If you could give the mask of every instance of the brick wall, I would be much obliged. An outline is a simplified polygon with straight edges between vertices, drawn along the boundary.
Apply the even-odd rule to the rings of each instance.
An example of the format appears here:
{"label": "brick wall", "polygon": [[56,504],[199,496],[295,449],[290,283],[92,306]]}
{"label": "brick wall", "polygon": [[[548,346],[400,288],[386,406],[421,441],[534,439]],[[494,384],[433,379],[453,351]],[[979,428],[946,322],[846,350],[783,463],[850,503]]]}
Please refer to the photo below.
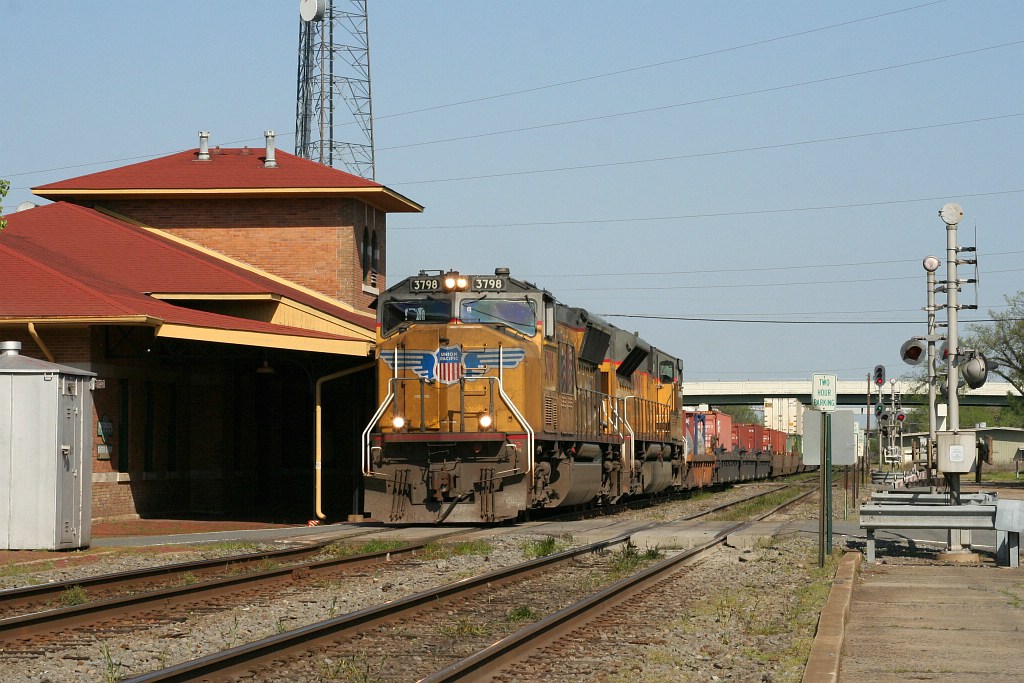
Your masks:
{"label": "brick wall", "polygon": [[152,200],[143,199],[106,201],[104,207],[153,227],[161,229],[362,309],[368,309],[374,295],[363,291],[362,257],[364,228],[376,233],[378,248],[378,287],[382,289],[386,262],[386,214],[360,201],[352,199],[247,199],[189,198]]}

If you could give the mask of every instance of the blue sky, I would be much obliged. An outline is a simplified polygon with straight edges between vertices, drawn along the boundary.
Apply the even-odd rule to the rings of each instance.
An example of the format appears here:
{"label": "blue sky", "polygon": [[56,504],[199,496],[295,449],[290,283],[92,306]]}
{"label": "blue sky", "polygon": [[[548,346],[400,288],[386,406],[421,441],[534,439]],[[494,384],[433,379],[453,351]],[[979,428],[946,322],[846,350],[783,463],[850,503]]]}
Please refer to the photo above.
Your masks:
{"label": "blue sky", "polygon": [[[499,265],[550,290],[565,303],[587,308],[685,358],[688,380],[801,379],[819,371],[860,379],[878,362],[902,374],[897,350],[906,338],[924,331],[925,280],[921,260],[930,253],[945,258],[945,227],[936,213],[948,201],[964,206],[959,243],[979,245],[981,311],[962,311],[961,319],[981,319],[1024,286],[1024,4],[1015,0],[915,2],[587,1],[370,0],[369,20],[378,181],[425,205],[426,213],[389,218],[388,276],[392,283],[423,268],[489,273]],[[13,181],[6,209],[33,198],[28,188],[197,146],[198,130],[210,130],[212,144],[261,146],[264,129],[277,130],[279,148],[293,150],[298,28],[298,1],[89,3],[0,0],[0,57],[5,93],[0,108],[0,177]],[[968,284],[961,297],[973,303],[976,289]]]}

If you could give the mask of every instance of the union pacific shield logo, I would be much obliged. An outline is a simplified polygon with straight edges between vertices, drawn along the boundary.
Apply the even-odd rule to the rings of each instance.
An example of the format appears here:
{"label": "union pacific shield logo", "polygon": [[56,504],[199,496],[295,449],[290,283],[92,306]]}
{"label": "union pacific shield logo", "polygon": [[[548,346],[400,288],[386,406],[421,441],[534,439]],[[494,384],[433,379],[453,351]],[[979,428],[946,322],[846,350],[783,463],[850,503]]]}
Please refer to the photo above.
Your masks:
{"label": "union pacific shield logo", "polygon": [[382,351],[380,357],[389,367],[397,371],[411,371],[427,381],[436,381],[446,384],[453,384],[458,382],[464,377],[470,380],[485,377],[489,369],[515,369],[525,360],[526,352],[521,348],[485,348],[464,350],[459,346],[443,346],[433,351],[402,349],[394,349]]}
{"label": "union pacific shield logo", "polygon": [[452,384],[457,382],[462,378],[464,369],[463,362],[463,355],[459,346],[443,346],[438,348],[436,353],[437,363],[435,371],[437,381],[443,384]]}

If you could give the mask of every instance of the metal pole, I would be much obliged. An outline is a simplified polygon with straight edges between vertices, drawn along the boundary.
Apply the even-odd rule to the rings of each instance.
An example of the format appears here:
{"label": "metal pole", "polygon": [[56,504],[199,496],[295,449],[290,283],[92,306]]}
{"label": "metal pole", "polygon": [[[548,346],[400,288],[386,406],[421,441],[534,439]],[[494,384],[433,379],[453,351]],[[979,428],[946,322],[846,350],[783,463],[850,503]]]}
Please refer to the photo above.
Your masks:
{"label": "metal pole", "polygon": [[[871,419],[872,415],[871,402],[871,385],[872,377],[870,372],[867,376],[866,405],[866,420],[864,446],[864,454],[863,458],[858,458],[860,465],[860,482],[862,485],[866,483],[865,476],[865,471],[870,462],[869,453],[869,446],[871,438]],[[859,501],[859,492],[856,486],[857,479],[855,475],[855,499]]]}
{"label": "metal pole", "polygon": [[826,414],[822,413],[820,429],[819,470],[820,503],[819,508],[819,542],[818,565],[820,569],[825,566],[826,518],[827,510],[826,497],[828,492],[827,487],[826,468],[826,443],[825,439],[826,433]]}
{"label": "metal pole", "polygon": [[832,494],[832,468],[831,435],[831,412],[825,412],[823,415],[825,454],[823,461],[825,472],[825,479],[827,495],[826,512],[826,543],[827,553],[831,555],[832,545],[832,519],[833,515]]}
{"label": "metal pole", "polygon": [[[958,368],[958,298],[959,286],[957,268],[957,225],[963,212],[957,204],[947,204],[939,213],[946,225],[947,243],[946,247],[947,273],[945,288],[947,303],[946,308],[948,325],[947,332],[948,355],[947,362],[947,374],[948,430],[955,432],[959,430],[959,407],[957,391],[959,381]],[[950,505],[960,505],[960,473],[946,473],[950,486]],[[963,552],[961,529],[949,529],[948,552]]]}
{"label": "metal pole", "polygon": [[929,269],[930,263],[927,257],[924,264],[927,271],[927,316],[928,320],[927,331],[928,336],[927,345],[928,406],[928,418],[929,430],[927,446],[927,455],[929,486],[930,493],[935,493],[937,488],[935,479],[937,475],[936,431],[937,427],[936,400],[935,333],[936,326],[935,319],[935,284],[936,280],[934,269]]}

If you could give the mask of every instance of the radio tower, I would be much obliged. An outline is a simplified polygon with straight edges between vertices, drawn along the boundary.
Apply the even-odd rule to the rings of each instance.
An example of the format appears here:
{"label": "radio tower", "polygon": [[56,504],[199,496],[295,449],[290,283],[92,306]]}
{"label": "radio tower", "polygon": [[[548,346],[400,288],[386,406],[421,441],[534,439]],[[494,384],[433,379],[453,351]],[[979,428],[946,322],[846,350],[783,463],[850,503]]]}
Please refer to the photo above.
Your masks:
{"label": "radio tower", "polygon": [[[338,167],[372,181],[375,177],[367,15],[367,0],[300,0],[300,20],[295,151],[296,155],[332,167]],[[336,141],[336,134],[348,142]]]}

